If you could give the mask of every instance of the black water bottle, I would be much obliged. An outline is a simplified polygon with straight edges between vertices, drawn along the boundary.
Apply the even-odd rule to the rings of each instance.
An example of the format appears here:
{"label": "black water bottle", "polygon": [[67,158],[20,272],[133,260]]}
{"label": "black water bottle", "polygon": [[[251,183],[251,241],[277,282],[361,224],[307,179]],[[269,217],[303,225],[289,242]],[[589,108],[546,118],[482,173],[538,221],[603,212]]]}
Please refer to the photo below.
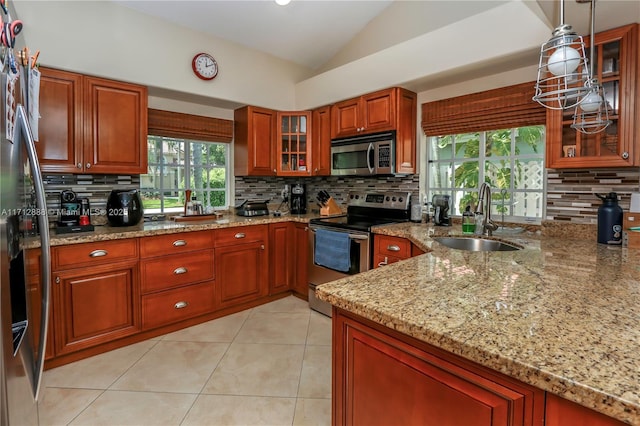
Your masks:
{"label": "black water bottle", "polygon": [[604,202],[598,207],[597,232],[597,242],[602,244],[619,245],[622,243],[622,232],[623,210],[618,204],[617,194],[611,191],[608,195],[604,196],[598,194],[594,194]]}

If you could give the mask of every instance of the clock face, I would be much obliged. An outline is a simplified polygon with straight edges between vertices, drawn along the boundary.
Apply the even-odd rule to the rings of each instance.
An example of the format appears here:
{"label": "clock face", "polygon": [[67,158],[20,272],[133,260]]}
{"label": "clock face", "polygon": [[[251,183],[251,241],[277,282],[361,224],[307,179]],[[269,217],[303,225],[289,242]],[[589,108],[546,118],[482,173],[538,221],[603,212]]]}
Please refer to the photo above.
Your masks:
{"label": "clock face", "polygon": [[211,55],[204,53],[200,53],[195,55],[192,61],[192,67],[195,74],[200,78],[204,80],[211,80],[216,77],[218,72],[218,68],[217,64],[215,60]]}

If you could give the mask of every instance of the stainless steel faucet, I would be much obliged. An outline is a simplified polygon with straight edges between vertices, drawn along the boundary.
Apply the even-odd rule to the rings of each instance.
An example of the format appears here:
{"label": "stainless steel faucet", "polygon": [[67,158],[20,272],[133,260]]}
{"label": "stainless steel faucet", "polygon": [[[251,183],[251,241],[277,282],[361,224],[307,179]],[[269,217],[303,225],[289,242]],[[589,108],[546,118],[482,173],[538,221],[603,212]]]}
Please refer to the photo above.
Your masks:
{"label": "stainless steel faucet", "polygon": [[493,231],[497,230],[498,226],[492,221],[491,216],[491,189],[489,185],[485,181],[479,186],[478,204],[476,214],[483,214],[482,229],[482,234],[486,236],[491,236]]}

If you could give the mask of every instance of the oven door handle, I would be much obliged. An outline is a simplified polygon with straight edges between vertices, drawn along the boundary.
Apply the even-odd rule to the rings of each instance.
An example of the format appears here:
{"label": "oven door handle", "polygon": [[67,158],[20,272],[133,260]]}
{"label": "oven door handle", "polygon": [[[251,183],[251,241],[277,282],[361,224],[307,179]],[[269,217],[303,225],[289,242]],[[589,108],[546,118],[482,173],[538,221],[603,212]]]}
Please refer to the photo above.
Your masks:
{"label": "oven door handle", "polygon": [[[369,236],[368,235],[356,234],[349,234],[349,238],[353,240],[368,240],[369,238]],[[316,231],[315,229],[311,228],[309,228],[314,234]]]}

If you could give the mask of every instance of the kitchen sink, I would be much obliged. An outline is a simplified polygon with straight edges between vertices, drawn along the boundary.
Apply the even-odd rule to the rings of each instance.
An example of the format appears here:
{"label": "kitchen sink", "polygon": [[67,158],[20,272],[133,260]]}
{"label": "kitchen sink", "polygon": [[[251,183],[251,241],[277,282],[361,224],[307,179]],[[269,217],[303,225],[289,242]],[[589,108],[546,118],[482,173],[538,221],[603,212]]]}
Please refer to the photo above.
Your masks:
{"label": "kitchen sink", "polygon": [[473,251],[513,251],[523,249],[520,246],[502,241],[479,238],[453,237],[435,237],[434,240],[441,244],[454,249]]}

